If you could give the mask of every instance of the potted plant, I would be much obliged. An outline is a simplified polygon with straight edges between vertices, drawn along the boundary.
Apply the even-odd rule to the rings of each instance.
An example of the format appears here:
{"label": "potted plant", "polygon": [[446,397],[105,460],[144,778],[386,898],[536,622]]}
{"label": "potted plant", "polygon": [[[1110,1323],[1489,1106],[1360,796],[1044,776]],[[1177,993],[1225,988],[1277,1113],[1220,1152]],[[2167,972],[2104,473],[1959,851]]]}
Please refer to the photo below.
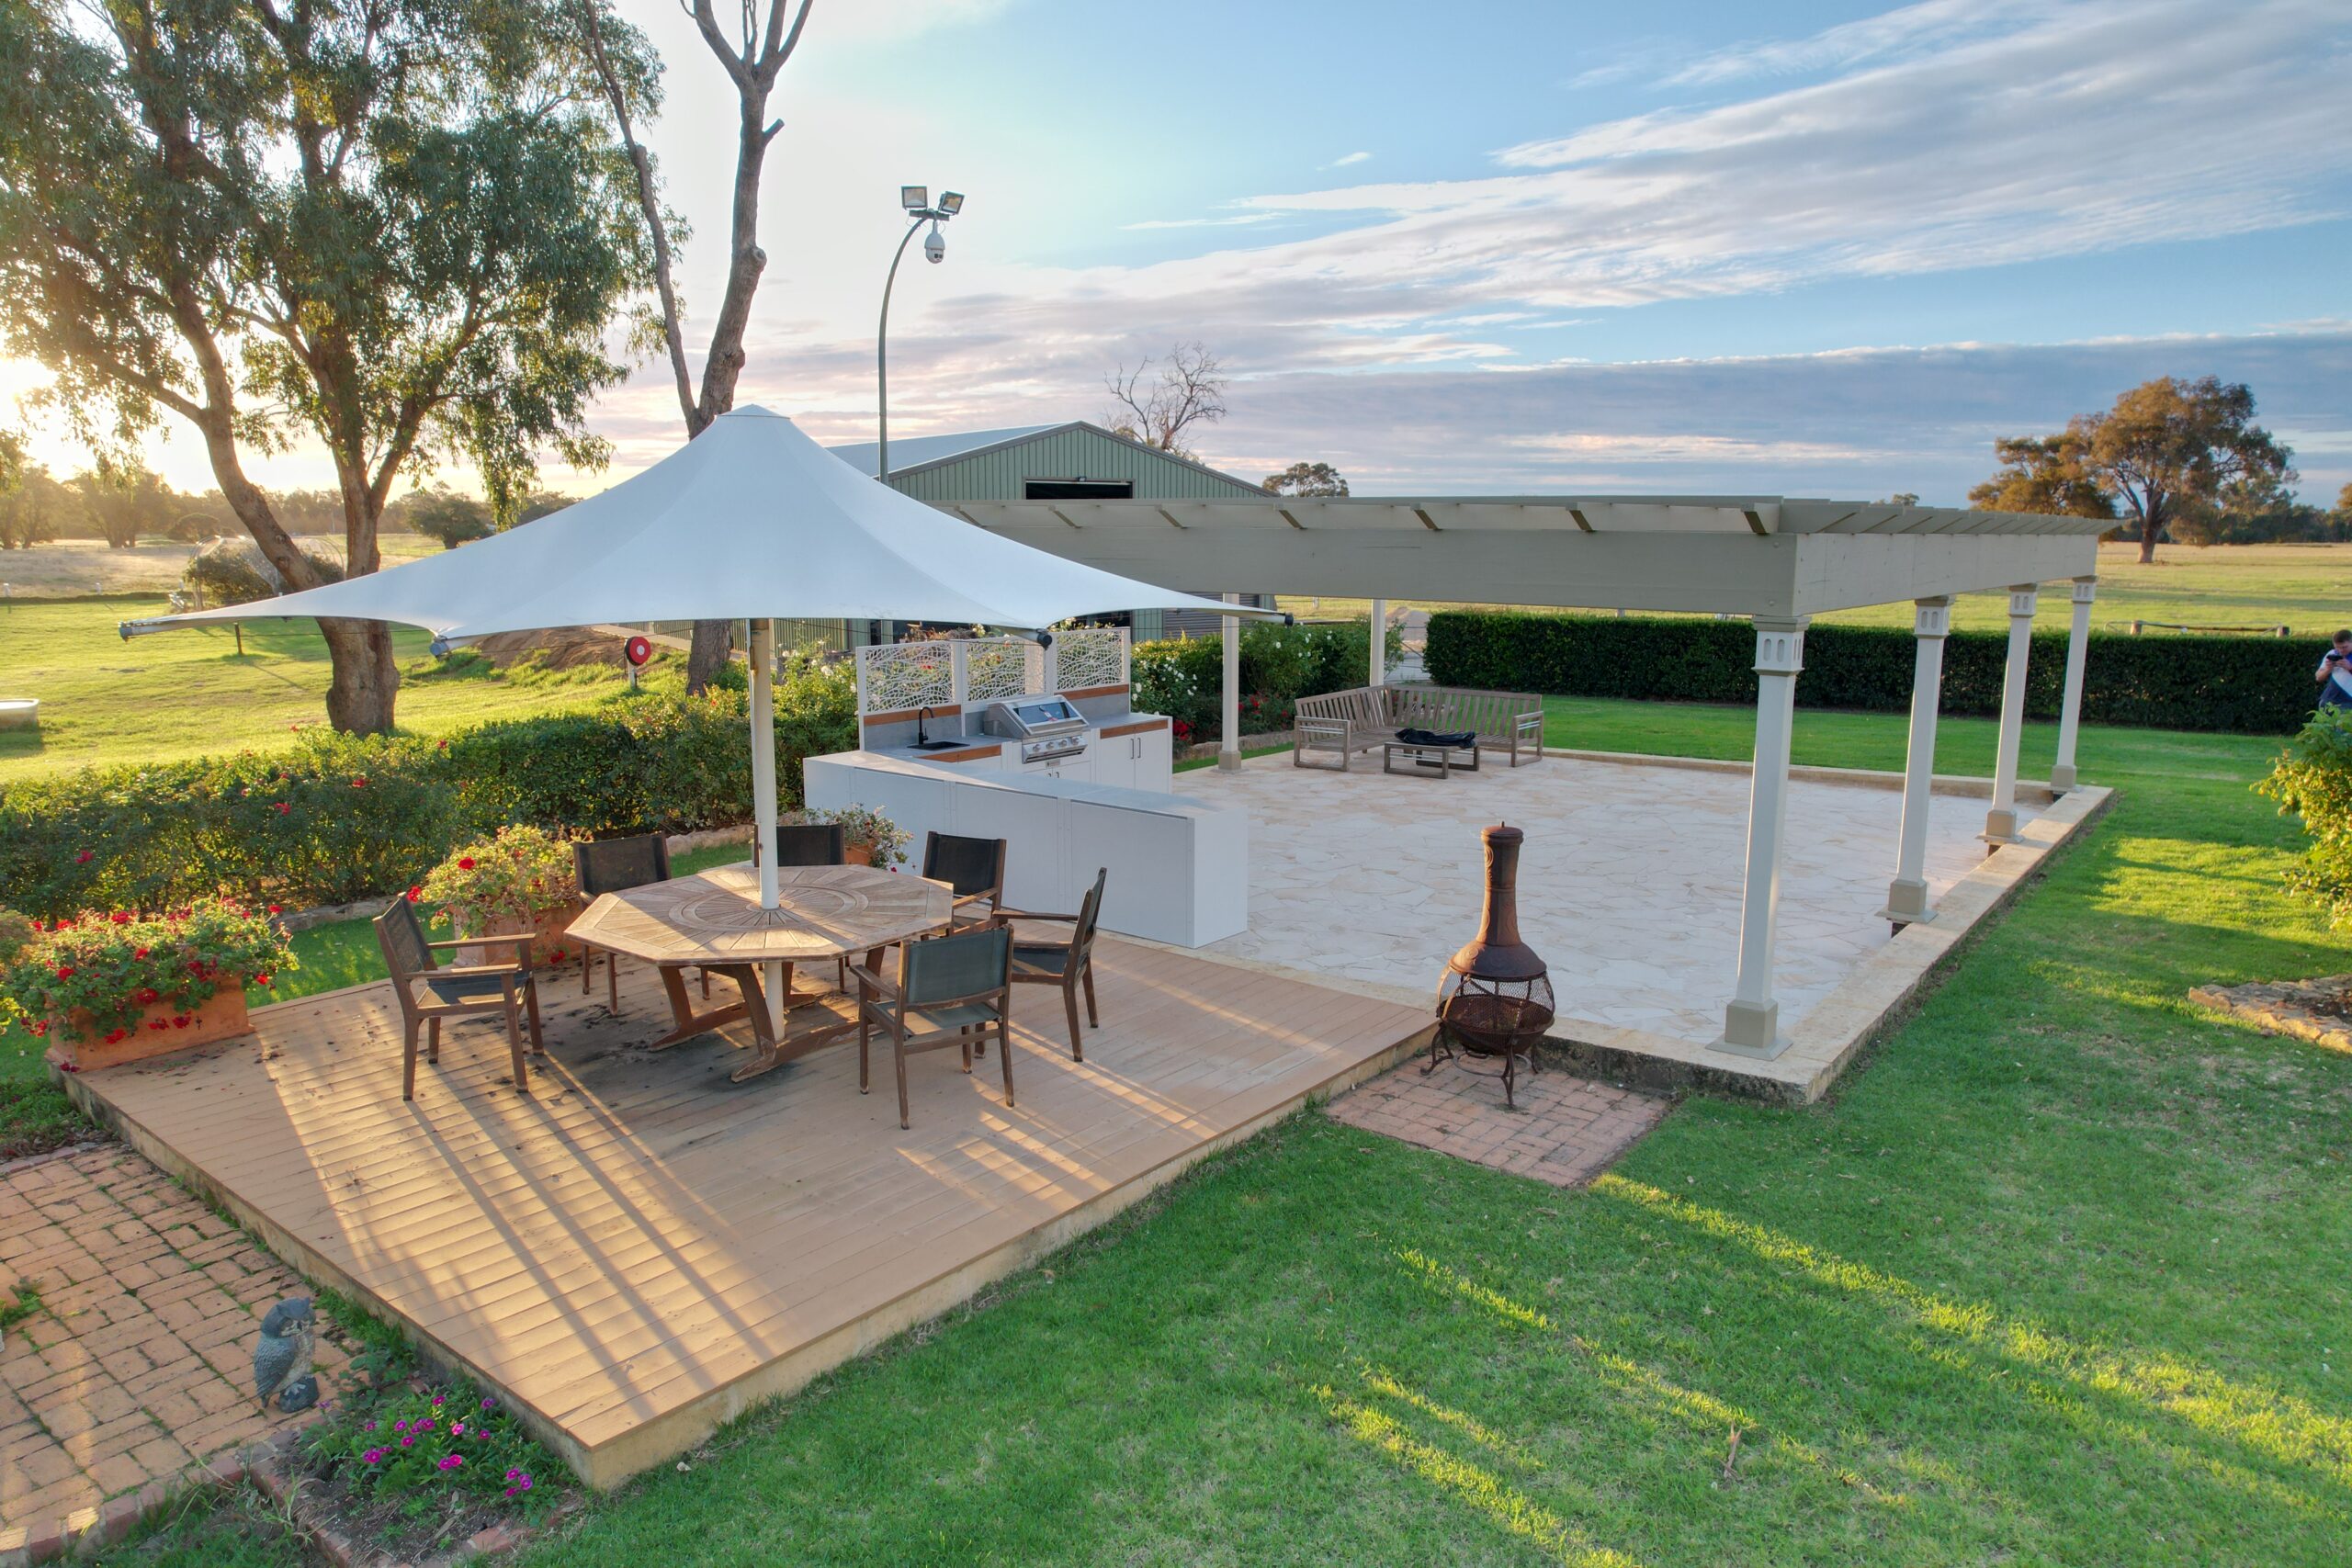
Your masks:
{"label": "potted plant", "polygon": [[[451,925],[458,941],[486,936],[533,934],[531,954],[534,964],[560,964],[573,953],[564,931],[579,910],[580,897],[572,850],[567,840],[533,826],[502,827],[492,838],[462,846],[433,870],[407,897],[440,905],[433,922]],[[458,948],[455,962],[463,964],[502,962],[512,956],[513,948],[503,944]]]}
{"label": "potted plant", "polygon": [[296,963],[284,933],[265,914],[215,897],[160,915],[119,910],[45,922],[0,918],[0,1003],[35,1036],[51,1038],[50,1058],[69,1070],[97,1069],[228,1038],[249,1031],[244,985],[266,986]]}
{"label": "potted plant", "polygon": [[910,835],[880,812],[858,805],[842,807],[804,810],[789,814],[789,820],[800,823],[837,823],[843,829],[844,856],[849,863],[888,868],[904,863]]}

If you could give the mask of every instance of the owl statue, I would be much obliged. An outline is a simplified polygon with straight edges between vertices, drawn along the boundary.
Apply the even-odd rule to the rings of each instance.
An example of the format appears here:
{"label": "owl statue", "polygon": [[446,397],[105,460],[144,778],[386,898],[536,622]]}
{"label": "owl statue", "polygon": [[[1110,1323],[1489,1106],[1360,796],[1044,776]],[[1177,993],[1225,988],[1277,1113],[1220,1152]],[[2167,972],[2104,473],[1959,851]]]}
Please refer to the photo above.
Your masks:
{"label": "owl statue", "polygon": [[309,1298],[288,1298],[273,1306],[264,1318],[254,1358],[254,1384],[262,1405],[266,1410],[275,1395],[281,1410],[294,1412],[308,1409],[317,1402],[320,1391],[311,1369],[314,1342],[314,1308]]}

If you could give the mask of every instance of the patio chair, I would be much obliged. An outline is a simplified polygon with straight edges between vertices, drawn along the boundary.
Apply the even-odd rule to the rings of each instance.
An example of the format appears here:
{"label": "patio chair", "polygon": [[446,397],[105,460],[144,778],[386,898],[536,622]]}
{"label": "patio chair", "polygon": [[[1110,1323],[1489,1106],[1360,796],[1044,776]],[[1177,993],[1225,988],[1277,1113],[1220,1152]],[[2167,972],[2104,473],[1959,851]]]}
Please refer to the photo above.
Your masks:
{"label": "patio chair", "polygon": [[944,834],[933,830],[927,834],[921,874],[927,879],[947,884],[954,896],[953,917],[960,929],[999,923],[1007,854],[1007,841],[1002,839],[984,839]]}
{"label": "patio chair", "polygon": [[[425,1028],[426,1061],[437,1064],[441,1021],[444,1017],[500,1012],[504,1016],[514,1084],[519,1092],[529,1093],[521,1020],[527,1013],[531,1051],[545,1054],[529,948],[534,935],[481,936],[443,942],[427,942],[412,904],[397,898],[372,922],[403,1015],[403,1100],[413,1100],[420,1024]],[[435,958],[435,951],[458,946],[514,945],[516,957],[504,963],[444,967]]]}
{"label": "patio chair", "polygon": [[[592,899],[605,893],[618,892],[671,879],[666,836],[656,833],[573,843],[577,880],[583,898]],[[617,1017],[617,953],[582,942],[582,996],[590,994],[595,956],[602,952],[607,964],[608,1008]],[[703,973],[700,981],[703,997],[709,996],[709,976]]]}
{"label": "patio chair", "polygon": [[1102,868],[1076,914],[1054,914],[1004,908],[1001,912],[1007,922],[1037,921],[1069,922],[1071,929],[1067,940],[1057,941],[1015,937],[1012,960],[1011,981],[1057,986],[1062,990],[1074,1062],[1083,1062],[1082,1041],[1078,1014],[1078,994],[1083,988],[1089,1027],[1099,1027],[1091,959],[1098,918],[1107,879],[1107,868]]}
{"label": "patio chair", "polygon": [[778,823],[775,829],[776,863],[779,868],[840,865],[846,863],[844,829],[840,823]]}
{"label": "patio chair", "polygon": [[851,971],[858,986],[860,1093],[869,1090],[869,1042],[877,1024],[888,1032],[893,1050],[902,1130],[910,1126],[906,1064],[909,1054],[959,1047],[966,1073],[971,1072],[976,1044],[991,1026],[997,1033],[1006,1107],[1015,1104],[1008,1035],[1012,932],[1003,925],[992,925],[900,946],[897,982],[885,979],[876,968],[860,965]]}

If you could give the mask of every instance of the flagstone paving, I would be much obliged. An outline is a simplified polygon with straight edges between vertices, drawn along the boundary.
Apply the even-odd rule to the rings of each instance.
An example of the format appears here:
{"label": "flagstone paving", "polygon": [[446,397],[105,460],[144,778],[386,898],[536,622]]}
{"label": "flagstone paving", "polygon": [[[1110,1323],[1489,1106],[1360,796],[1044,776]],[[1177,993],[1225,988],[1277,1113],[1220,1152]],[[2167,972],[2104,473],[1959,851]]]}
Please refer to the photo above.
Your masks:
{"label": "flagstone paving", "polygon": [[[1483,890],[1481,827],[1506,821],[1526,831],[1518,890],[1522,935],[1548,963],[1561,1016],[1704,1043],[1719,1037],[1735,976],[1750,787],[1747,773],[1554,757],[1513,770],[1489,759],[1480,772],[1438,779],[1380,773],[1376,759],[1349,771],[1296,768],[1283,756],[1252,761],[1237,773],[1193,772],[1181,780],[1182,792],[1213,805],[1245,807],[1251,816],[1250,930],[1201,949],[1202,953],[1359,984],[1374,995],[1431,997],[1450,955],[1476,933]],[[1790,788],[1774,982],[1784,1032],[1891,937],[1882,909],[1894,868],[1901,799],[1894,788],[1796,778]],[[1984,860],[1984,798],[1939,793],[1932,798],[1926,875],[1934,897]]]}
{"label": "flagstone paving", "polygon": [[[0,1167],[0,1301],[18,1282],[39,1291],[39,1311],[6,1329],[0,1348],[0,1550],[87,1529],[103,1504],[178,1478],[204,1461],[305,1417],[262,1410],[252,1390],[251,1359],[261,1316],[281,1298],[311,1293],[297,1276],[123,1145],[110,1144]],[[314,1359],[324,1390],[332,1393],[346,1358],[322,1337]]]}

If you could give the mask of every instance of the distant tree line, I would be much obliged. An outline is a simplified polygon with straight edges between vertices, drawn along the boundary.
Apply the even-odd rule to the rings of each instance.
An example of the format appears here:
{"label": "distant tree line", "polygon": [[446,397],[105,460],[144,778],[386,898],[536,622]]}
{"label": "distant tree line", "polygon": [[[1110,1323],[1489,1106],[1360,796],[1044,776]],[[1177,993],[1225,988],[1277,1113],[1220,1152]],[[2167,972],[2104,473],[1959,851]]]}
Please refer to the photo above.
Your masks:
{"label": "distant tree line", "polygon": [[[219,491],[180,491],[142,466],[96,467],[59,480],[42,465],[25,460],[19,446],[0,434],[0,548],[19,549],[63,539],[98,539],[118,549],[157,538],[193,544],[244,530]],[[421,533],[449,547],[495,531],[495,517],[487,502],[437,485],[409,492],[386,503],[380,525],[385,531]],[[292,536],[344,536],[345,506],[338,491],[318,489],[265,492],[276,515]],[[515,522],[532,521],[568,505],[571,497],[533,490],[517,504]]]}

